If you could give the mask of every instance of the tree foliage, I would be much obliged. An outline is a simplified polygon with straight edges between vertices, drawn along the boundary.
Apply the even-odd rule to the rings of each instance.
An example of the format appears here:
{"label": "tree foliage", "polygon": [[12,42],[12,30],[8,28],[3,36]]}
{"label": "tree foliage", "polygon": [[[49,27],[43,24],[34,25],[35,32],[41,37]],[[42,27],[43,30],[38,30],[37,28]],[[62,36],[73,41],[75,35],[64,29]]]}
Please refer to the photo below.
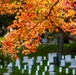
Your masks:
{"label": "tree foliage", "polygon": [[0,8],[0,13],[1,15],[8,14],[16,14],[15,19],[11,25],[7,27],[8,31],[11,27],[13,30],[8,33],[5,37],[5,40],[2,41],[2,45],[1,49],[5,56],[9,55],[8,54],[12,57],[10,58],[18,58],[17,53],[19,53],[19,49],[21,48],[22,50],[22,54],[28,54],[32,52],[36,52],[37,48],[41,42],[40,42],[42,38],[41,39],[42,34],[44,34],[47,29],[50,33],[55,32],[60,32],[60,31],[66,35],[67,31],[71,37],[72,36],[76,34],[76,0],[21,0],[20,2],[14,1],[15,2],[11,2],[7,0],[5,1],[7,2],[1,2],[3,0],[0,1],[1,3]]}

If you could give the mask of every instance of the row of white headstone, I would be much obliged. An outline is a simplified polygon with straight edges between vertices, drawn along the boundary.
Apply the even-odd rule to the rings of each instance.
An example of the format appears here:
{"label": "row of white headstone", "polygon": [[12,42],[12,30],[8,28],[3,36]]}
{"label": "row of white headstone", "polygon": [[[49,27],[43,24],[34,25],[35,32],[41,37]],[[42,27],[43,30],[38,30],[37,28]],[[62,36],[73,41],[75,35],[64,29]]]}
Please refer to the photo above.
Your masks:
{"label": "row of white headstone", "polygon": [[[46,66],[45,65],[44,70],[42,73],[44,73],[41,75],[45,75],[45,71],[46,73],[48,71],[48,67]],[[38,73],[40,70],[40,65],[37,65],[36,72],[35,70],[36,74],[37,75],[38,75]],[[28,68],[28,74],[31,74],[32,70],[31,68]],[[22,70],[22,72],[23,74],[26,69],[25,66]]]}
{"label": "row of white headstone", "polygon": [[[53,64],[49,66],[49,75],[56,75],[55,68],[55,66]],[[37,70],[35,71],[35,75],[39,75],[39,68],[41,67],[37,66]],[[72,69],[72,75],[76,75],[76,70],[74,69]],[[59,73],[62,73],[63,70],[62,67],[59,67]],[[66,74],[69,74],[69,68],[66,68],[65,71]],[[47,71],[47,69],[46,65],[45,67],[46,69],[46,71],[45,71],[42,71],[42,75],[45,75],[45,73]],[[2,75],[11,75],[11,73],[7,72],[9,73],[5,73]],[[31,74],[31,70],[28,70],[28,74]],[[22,73],[24,73],[24,71],[26,70],[22,69]]]}
{"label": "row of white headstone", "polygon": [[[72,75],[76,75],[76,69],[72,69]],[[64,67],[59,67],[59,73],[62,73],[63,69],[62,68]],[[69,68],[66,68],[65,71],[66,74],[69,74]]]}
{"label": "row of white headstone", "polygon": [[67,55],[66,54],[65,59],[63,55],[62,58],[60,61],[60,66],[65,67],[67,63],[68,63],[72,64],[68,67],[71,68],[76,68],[76,55],[73,59],[71,55]]}
{"label": "row of white headstone", "polygon": [[[47,59],[48,59],[49,64],[50,63],[53,63],[54,61],[54,57],[57,57],[58,56],[57,53],[48,53],[48,58],[45,57],[47,56],[41,57],[43,56],[37,56],[36,62],[35,61],[33,62],[38,63],[42,62]],[[72,58],[72,56],[70,55],[64,55],[66,56],[62,55],[62,60],[65,60],[66,63],[70,63]],[[31,62],[33,58],[34,61],[34,58],[33,56],[32,59],[31,58],[30,60],[28,56],[24,56],[23,59],[22,63],[23,61],[23,63],[27,63],[31,60]],[[75,57],[74,59],[76,59],[76,54]]]}
{"label": "row of white headstone", "polygon": [[[22,73],[24,73],[25,70],[27,69],[27,66],[28,66],[28,73],[30,74],[31,73],[31,71],[34,64],[36,63],[40,63],[40,65],[37,66],[37,70],[36,71],[39,71],[40,69],[39,69],[39,66],[42,66],[45,63],[43,61],[47,59],[45,56],[43,57],[42,56],[38,56],[36,61],[34,60],[34,57],[30,58],[28,56],[25,56],[23,57],[23,61],[22,62],[20,60],[17,59],[15,63],[15,67],[18,67],[19,70],[21,69],[21,63],[25,63],[24,68],[22,69]],[[73,60],[71,55],[66,55],[66,56],[63,55],[62,57],[62,60],[60,61],[60,66],[61,66],[63,67],[66,66],[66,63],[69,63],[70,61],[71,65],[69,66],[69,68],[76,68],[75,66],[76,66],[76,55],[74,59]],[[48,54],[48,60],[46,65],[46,68],[47,66],[50,66],[50,63],[53,63],[54,61],[53,57],[56,57],[57,55],[56,53],[50,53]],[[11,67],[12,68],[13,67],[13,64],[11,63],[9,63],[7,69],[8,69],[8,72],[11,72],[11,70],[14,70],[12,69],[10,70],[9,68]],[[47,71],[48,69],[44,70],[44,72]],[[13,71],[12,72],[13,72]]]}

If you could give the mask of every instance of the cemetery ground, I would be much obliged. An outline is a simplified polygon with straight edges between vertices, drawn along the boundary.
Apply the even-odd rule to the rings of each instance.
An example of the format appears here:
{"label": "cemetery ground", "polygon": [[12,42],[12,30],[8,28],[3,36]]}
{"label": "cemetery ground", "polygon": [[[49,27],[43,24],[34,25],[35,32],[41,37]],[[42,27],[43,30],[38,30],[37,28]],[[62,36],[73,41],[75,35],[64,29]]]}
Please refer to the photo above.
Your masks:
{"label": "cemetery ground", "polygon": [[[50,45],[44,44],[46,45],[41,45],[38,47],[38,51],[36,53],[32,53],[28,55],[26,55],[30,58],[34,57],[35,62],[36,60],[37,55],[38,56],[42,56],[42,57],[46,56],[46,60],[43,61],[43,65],[40,66],[40,71],[39,69],[38,75],[42,75],[43,70],[44,72],[44,67],[46,66],[48,58],[48,53],[55,53],[53,52],[58,53],[57,46],[58,45]],[[21,55],[19,55],[21,59],[20,58],[21,63],[21,67],[22,68],[18,69],[19,68],[14,66],[14,72],[10,75],[36,75],[36,70],[38,65],[41,65],[38,63],[34,63],[34,65],[33,65],[31,74],[28,74],[28,69],[25,70],[23,74],[22,71],[23,66],[24,68],[24,63],[22,63],[23,59],[23,55],[19,54]],[[76,46],[75,48],[76,44],[76,43],[71,43],[73,44],[64,44],[64,49],[63,53],[64,55],[71,54],[72,56],[73,59],[74,57],[74,56],[76,53]],[[69,68],[68,72],[69,70],[69,72],[70,73],[66,74],[66,67],[67,69],[69,65],[70,67],[70,63],[67,63],[65,67],[55,66],[56,75],[72,75],[73,71],[73,69]],[[3,68],[0,68],[0,75],[3,75],[3,73],[7,72],[7,67],[4,66]],[[45,71],[45,75],[49,75],[49,70],[48,72],[49,68],[47,65],[48,70],[47,68],[47,71]],[[62,68],[62,72],[59,72],[59,69]],[[13,62],[14,64],[16,63],[14,62]],[[2,38],[1,37],[1,39],[2,39]],[[60,63],[59,64],[60,66]],[[51,64],[50,63],[50,65],[51,65]],[[75,68],[75,70],[76,70],[76,69]]]}

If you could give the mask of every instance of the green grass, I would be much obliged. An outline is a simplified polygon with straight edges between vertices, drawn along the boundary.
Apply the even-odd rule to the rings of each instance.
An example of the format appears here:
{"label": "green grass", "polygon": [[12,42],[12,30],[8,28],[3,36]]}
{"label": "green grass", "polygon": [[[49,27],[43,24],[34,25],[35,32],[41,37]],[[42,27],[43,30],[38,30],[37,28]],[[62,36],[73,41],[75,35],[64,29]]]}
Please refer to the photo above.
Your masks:
{"label": "green grass", "polygon": [[[69,67],[68,66],[71,64],[66,64],[66,67],[63,67],[62,66],[62,71],[63,72],[59,73],[59,66],[55,66],[56,71],[56,75],[66,75],[65,69]],[[14,73],[11,74],[14,75],[29,75],[28,72],[28,70],[25,70],[24,74],[21,73],[21,70],[17,70],[19,69],[16,67],[14,69]],[[43,61],[43,66],[40,66],[40,68],[39,75],[42,75],[43,70],[44,72],[44,67],[45,67],[47,63],[46,62],[48,61]],[[31,75],[35,75],[35,73],[37,65],[40,65],[36,63],[33,65],[33,67]],[[4,72],[7,72],[7,70],[5,66],[3,69],[0,69],[0,75],[3,75]],[[70,74],[67,74],[67,75],[71,75],[72,75],[72,69],[69,68],[69,73]],[[49,75],[49,71],[48,71],[44,74],[46,75]],[[23,68],[23,65],[25,64],[22,64],[21,68]],[[49,66],[48,69],[49,70]],[[28,67],[27,66],[27,68],[28,68]]]}
{"label": "green grass", "polygon": [[[40,45],[38,48],[37,52],[36,53],[32,53],[28,55],[30,57],[28,58],[34,57],[36,61],[36,57],[40,55],[42,56],[46,56],[47,58],[48,53],[57,52],[58,52],[58,49],[56,43],[55,45],[51,45],[45,44],[47,45]],[[64,55],[69,54],[73,55],[73,57],[76,53],[76,43],[71,43],[73,44],[64,44],[64,49],[63,53]],[[63,69],[62,73],[59,73],[59,66],[54,67],[56,68],[56,75],[66,75],[65,73],[65,69],[71,64],[67,64],[67,66],[62,68]],[[14,73],[11,75],[28,75],[28,70],[26,70],[24,74],[21,74],[21,70],[19,70],[16,68],[18,67],[14,68]],[[44,62],[43,66],[40,67],[39,75],[42,75],[42,71],[44,70],[44,66],[46,66],[46,64],[47,60],[45,61]],[[0,69],[0,75],[3,75],[4,72],[8,72],[7,71],[6,67],[3,67],[3,69]],[[32,74],[30,75],[35,75],[36,66],[39,64],[35,63],[33,67]],[[72,75],[72,69],[69,69],[69,74],[66,74],[68,75]],[[19,54],[19,55],[22,61],[23,55]],[[49,75],[49,74],[48,70],[45,75]],[[3,39],[1,36],[0,41],[4,39],[4,37]],[[21,67],[22,69],[24,64],[20,64],[23,66]]]}

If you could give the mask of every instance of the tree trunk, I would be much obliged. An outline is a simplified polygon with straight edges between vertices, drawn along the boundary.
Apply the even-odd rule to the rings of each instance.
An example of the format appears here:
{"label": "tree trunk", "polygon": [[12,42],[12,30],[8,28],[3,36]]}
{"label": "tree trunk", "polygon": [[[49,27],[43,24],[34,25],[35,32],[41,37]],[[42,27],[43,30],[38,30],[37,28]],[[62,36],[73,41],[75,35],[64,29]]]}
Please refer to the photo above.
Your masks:
{"label": "tree trunk", "polygon": [[58,38],[58,50],[59,62],[61,58],[63,53],[63,48],[64,40],[64,36],[61,32]]}
{"label": "tree trunk", "polygon": [[63,31],[60,27],[55,27],[58,28],[60,32],[61,32],[58,40],[60,41],[58,41],[58,45],[59,57],[59,61],[60,61],[63,51],[64,38],[64,36],[70,40],[74,41],[75,42],[76,42],[76,38]]}

